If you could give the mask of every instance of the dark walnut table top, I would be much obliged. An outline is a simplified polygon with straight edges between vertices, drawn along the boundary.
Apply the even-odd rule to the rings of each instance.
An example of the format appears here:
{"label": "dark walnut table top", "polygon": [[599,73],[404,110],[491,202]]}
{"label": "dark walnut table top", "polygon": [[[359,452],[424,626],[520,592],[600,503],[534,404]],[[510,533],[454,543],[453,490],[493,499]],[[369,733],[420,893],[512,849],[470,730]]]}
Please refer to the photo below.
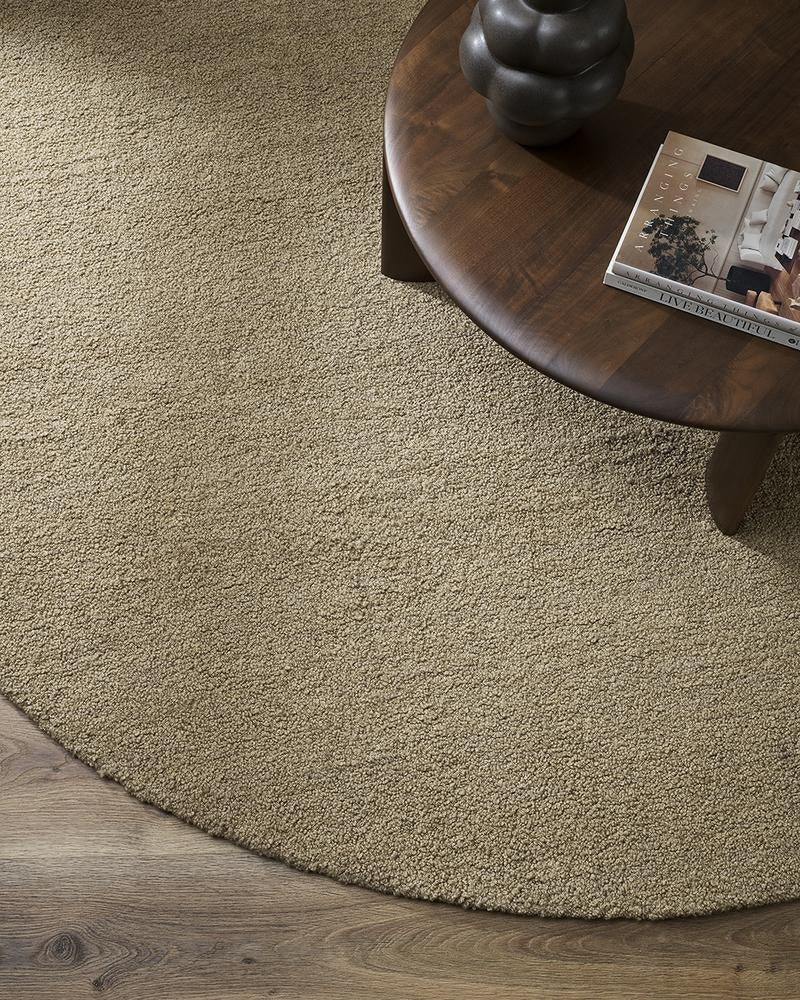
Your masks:
{"label": "dark walnut table top", "polygon": [[470,317],[502,345],[545,374],[588,395],[618,407],[668,421],[721,430],[800,431],[800,353],[601,285],[603,276],[660,143],[670,129],[793,168],[800,168],[800,20],[795,0],[628,0],[638,47],[621,98],[564,145],[546,150],[523,149],[496,131],[482,99],[469,88],[458,66],[458,42],[470,16],[473,0],[430,0],[414,23],[397,57],[388,93],[385,123],[386,168],[398,210],[418,251],[431,272]]}

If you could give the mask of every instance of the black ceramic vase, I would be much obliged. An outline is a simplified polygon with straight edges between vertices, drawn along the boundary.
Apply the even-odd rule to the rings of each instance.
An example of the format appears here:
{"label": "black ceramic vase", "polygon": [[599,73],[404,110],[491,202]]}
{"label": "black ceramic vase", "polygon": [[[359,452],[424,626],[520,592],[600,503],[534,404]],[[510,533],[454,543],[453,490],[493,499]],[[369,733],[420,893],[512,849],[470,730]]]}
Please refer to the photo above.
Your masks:
{"label": "black ceramic vase", "polygon": [[488,107],[501,131],[522,145],[545,146],[561,142],[579,129],[583,121],[613,101],[621,89],[633,54],[634,40],[624,0],[478,0],[460,46],[460,65],[471,86],[487,99]]}

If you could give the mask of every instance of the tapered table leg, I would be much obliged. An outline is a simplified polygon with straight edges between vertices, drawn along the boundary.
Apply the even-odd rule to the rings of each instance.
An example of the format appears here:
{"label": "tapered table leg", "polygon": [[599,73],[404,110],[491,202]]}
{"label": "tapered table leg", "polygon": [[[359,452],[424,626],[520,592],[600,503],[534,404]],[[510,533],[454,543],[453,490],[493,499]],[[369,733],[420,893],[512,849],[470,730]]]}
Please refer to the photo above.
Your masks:
{"label": "tapered table leg", "polygon": [[381,273],[396,280],[415,282],[424,282],[433,280],[427,268],[419,256],[407,233],[396,206],[390,186],[384,160],[382,186],[382,231],[381,254]]}
{"label": "tapered table leg", "polygon": [[709,507],[715,523],[724,534],[731,535],[735,533],[765,476],[782,435],[777,433],[735,432],[722,432],[706,467],[706,489]]}

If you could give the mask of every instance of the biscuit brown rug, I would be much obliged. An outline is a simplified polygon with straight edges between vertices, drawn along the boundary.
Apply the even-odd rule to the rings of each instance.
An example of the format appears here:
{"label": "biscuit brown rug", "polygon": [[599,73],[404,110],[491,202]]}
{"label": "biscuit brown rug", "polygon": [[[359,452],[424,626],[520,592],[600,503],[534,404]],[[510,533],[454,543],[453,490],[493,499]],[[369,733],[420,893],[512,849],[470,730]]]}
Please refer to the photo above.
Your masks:
{"label": "biscuit brown rug", "polygon": [[613,412],[546,381],[492,344],[435,289],[395,284],[377,275],[382,94],[393,52],[414,13],[414,3],[48,2],[3,4],[0,174],[2,227],[2,689],[66,747],[140,796],[210,831],[291,863],[390,892],[526,913],[653,917],[705,911],[800,896],[798,623],[800,532],[795,445],[785,445],[739,537],[721,537],[704,509],[701,472],[713,437]]}

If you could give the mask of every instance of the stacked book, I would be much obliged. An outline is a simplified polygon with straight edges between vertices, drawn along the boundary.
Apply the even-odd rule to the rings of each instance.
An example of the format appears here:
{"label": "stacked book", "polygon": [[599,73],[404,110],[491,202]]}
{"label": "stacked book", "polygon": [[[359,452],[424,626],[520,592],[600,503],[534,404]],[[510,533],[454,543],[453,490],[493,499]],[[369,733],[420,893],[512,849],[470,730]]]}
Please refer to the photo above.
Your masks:
{"label": "stacked book", "polygon": [[723,325],[795,349],[800,349],[800,302],[793,297],[792,280],[800,280],[800,173],[676,133],[670,133],[658,153],[604,278],[606,284]]}

